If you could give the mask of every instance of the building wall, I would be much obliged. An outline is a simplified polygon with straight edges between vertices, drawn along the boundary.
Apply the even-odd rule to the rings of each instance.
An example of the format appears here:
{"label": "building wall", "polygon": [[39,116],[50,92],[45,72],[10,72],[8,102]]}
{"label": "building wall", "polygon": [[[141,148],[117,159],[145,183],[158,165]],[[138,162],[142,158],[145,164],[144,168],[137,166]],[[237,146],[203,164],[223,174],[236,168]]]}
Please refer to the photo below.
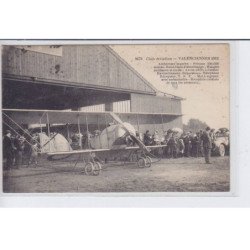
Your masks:
{"label": "building wall", "polygon": [[154,123],[148,124],[140,124],[139,129],[140,130],[138,130],[136,124],[135,127],[140,133],[145,133],[148,129],[152,135],[156,129],[160,134],[165,134],[165,133],[168,129],[179,128],[183,128],[182,122],[182,118],[180,117],[176,117],[176,118],[168,122],[166,122],[162,124]]}
{"label": "building wall", "polygon": [[90,106],[82,107],[79,109],[80,111],[89,112],[104,112],[105,110],[105,106],[104,104],[100,104],[98,105],[94,105]]}
{"label": "building wall", "polygon": [[62,46],[62,56],[59,56],[43,53],[17,48],[13,46],[3,46],[2,68],[4,74],[14,76],[18,78],[22,78],[26,77],[38,80],[43,80],[48,82],[53,81],[70,85],[86,86],[122,90],[144,92],[154,94],[155,92],[153,88],[146,83],[147,82],[125,63],[119,57],[107,47],[100,45],[76,45],[72,46]]}
{"label": "building wall", "polygon": [[176,114],[180,115],[181,113],[181,100],[177,99],[169,98],[170,97],[154,96],[148,95],[136,94],[132,93],[131,96],[131,112],[135,112],[156,113],[165,113]]}
{"label": "building wall", "polygon": [[120,112],[129,113],[131,109],[130,104],[130,100],[127,100],[125,101],[114,102],[113,105],[113,112]]}

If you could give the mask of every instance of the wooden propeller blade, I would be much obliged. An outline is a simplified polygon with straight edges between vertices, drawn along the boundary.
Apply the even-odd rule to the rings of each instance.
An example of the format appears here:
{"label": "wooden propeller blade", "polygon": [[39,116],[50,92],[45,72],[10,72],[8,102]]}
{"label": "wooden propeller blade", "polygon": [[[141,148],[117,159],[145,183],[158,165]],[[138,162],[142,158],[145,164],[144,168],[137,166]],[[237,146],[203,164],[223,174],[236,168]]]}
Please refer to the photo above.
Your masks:
{"label": "wooden propeller blade", "polygon": [[110,112],[110,114],[115,121],[122,126],[122,127],[138,145],[141,149],[149,153],[150,152],[148,148],[144,145],[144,143],[140,140],[133,134],[131,132],[124,124],[120,118],[115,114],[112,112]]}

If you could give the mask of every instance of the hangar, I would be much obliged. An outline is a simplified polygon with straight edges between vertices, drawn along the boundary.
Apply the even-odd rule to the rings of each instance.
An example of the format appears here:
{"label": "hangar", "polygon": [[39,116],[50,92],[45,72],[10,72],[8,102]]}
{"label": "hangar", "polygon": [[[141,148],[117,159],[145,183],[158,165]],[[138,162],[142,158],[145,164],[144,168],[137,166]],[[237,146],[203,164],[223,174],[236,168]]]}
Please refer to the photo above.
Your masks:
{"label": "hangar", "polygon": [[143,133],[148,129],[152,132],[157,129],[162,132],[170,128],[177,127],[182,128],[182,117],[181,104],[182,98],[164,93],[160,93],[157,89],[117,54],[112,48],[107,45],[44,45],[40,46],[3,46],[2,51],[2,108],[5,110],[9,109],[28,110],[65,110],[99,112],[112,111],[119,114],[124,120],[129,122],[138,127],[138,130]]}

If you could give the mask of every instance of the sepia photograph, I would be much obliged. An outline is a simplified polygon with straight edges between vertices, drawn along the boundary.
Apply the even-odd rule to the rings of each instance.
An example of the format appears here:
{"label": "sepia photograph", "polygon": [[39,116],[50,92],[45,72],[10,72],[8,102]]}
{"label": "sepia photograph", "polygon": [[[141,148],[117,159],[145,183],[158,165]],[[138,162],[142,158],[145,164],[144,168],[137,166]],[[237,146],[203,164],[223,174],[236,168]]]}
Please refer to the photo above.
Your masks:
{"label": "sepia photograph", "polygon": [[166,43],[162,42],[126,43],[75,43],[55,41],[46,44],[41,41],[39,44],[5,44],[1,46],[2,106],[2,193],[152,193],[219,192],[227,193],[231,191],[230,158],[230,44],[216,42]]}

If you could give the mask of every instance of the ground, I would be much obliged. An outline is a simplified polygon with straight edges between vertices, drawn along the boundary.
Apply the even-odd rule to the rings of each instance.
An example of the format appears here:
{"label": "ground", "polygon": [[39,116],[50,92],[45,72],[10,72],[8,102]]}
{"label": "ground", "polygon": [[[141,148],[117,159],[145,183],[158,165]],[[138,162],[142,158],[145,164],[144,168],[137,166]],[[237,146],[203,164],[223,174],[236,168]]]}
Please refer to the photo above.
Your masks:
{"label": "ground", "polygon": [[153,164],[151,168],[146,168],[140,169],[134,164],[111,164],[97,176],[88,176],[81,173],[83,167],[78,164],[75,168],[73,163],[53,162],[40,162],[38,168],[33,166],[28,168],[24,166],[19,169],[15,169],[8,171],[4,171],[3,184],[3,191],[10,193],[67,192],[225,192],[230,191],[230,177],[229,156],[224,157],[212,157],[212,165],[204,164],[204,158],[194,158],[164,159]]}

